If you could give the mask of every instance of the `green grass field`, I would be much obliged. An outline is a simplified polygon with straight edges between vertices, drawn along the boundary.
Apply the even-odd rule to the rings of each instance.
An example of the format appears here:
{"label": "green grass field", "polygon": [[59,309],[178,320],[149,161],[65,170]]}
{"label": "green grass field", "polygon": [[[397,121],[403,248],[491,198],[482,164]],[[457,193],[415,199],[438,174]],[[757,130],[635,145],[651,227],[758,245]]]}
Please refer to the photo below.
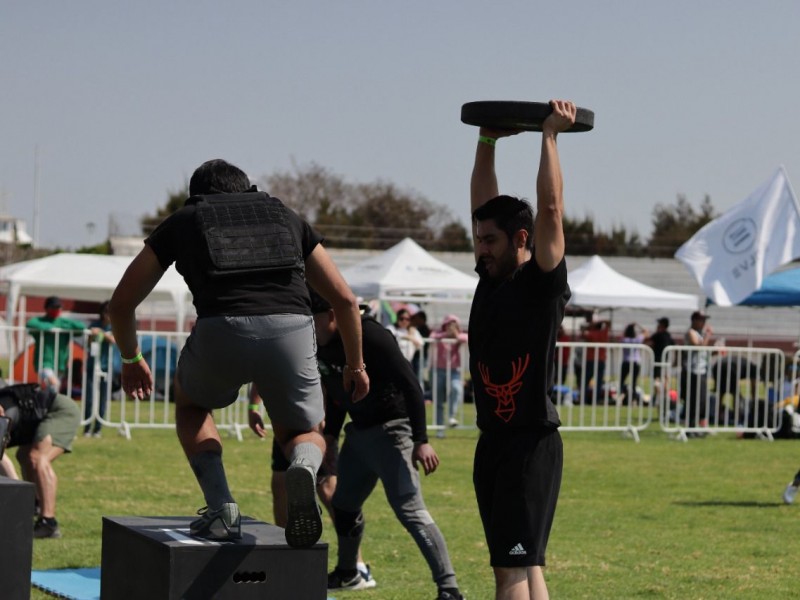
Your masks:
{"label": "green grass field", "polygon": [[[669,439],[654,426],[652,432],[643,432],[640,444],[615,433],[564,433],[565,461],[564,480],[549,549],[545,575],[553,598],[617,599],[622,598],[788,598],[797,595],[797,558],[800,546],[796,533],[800,506],[783,506],[780,493],[800,465],[800,445],[791,441],[738,440],[730,433],[684,443]],[[192,515],[204,502],[173,432],[164,430],[134,430],[130,442],[106,428],[102,439],[77,438],[73,454],[61,458],[55,463],[59,479],[58,516],[64,536],[58,540],[34,540],[34,569],[100,566],[102,515]],[[471,461],[477,434],[474,430],[451,430],[443,440],[432,439],[442,461],[439,471],[422,481],[427,506],[445,535],[461,588],[470,600],[493,598],[493,583],[471,485]],[[360,598],[398,600],[435,597],[435,589],[426,566],[410,536],[399,525],[378,488],[366,505],[367,530],[363,550],[378,583],[377,589],[357,593]],[[225,438],[225,459],[231,487],[244,514],[271,522],[269,444],[248,434],[243,442]],[[322,539],[330,544],[329,562],[332,569],[335,558],[335,537],[328,521]],[[32,598],[49,597],[34,589]]]}

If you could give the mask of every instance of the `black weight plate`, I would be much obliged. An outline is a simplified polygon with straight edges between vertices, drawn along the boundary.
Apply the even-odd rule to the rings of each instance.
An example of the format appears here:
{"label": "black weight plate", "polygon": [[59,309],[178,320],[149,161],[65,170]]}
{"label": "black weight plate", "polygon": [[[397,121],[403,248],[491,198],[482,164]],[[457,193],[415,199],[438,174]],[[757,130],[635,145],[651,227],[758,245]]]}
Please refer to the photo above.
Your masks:
{"label": "black weight plate", "polygon": [[[463,104],[461,111],[461,121],[467,124],[497,129],[510,129],[530,131],[541,131],[543,121],[553,111],[549,103],[516,101],[478,101]],[[594,126],[594,112],[577,106],[575,124],[565,132],[582,132],[591,130]]]}

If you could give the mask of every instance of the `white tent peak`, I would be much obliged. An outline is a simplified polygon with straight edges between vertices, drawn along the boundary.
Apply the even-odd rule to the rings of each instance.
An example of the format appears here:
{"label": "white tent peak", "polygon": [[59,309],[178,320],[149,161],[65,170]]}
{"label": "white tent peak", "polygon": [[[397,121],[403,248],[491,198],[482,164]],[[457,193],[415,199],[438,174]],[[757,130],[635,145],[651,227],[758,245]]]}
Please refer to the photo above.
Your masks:
{"label": "white tent peak", "polygon": [[646,309],[670,309],[695,310],[700,307],[700,298],[695,295],[672,292],[652,287],[625,276],[614,270],[597,255],[594,255],[579,267],[568,273],[568,280],[572,293],[570,304],[583,307],[614,308],[628,307]]}
{"label": "white tent peak", "polygon": [[406,299],[416,301],[445,299],[449,301],[470,300],[478,282],[477,277],[465,273],[435,258],[410,238],[405,239],[381,253],[342,270],[342,274],[354,293],[365,298],[398,299]]}

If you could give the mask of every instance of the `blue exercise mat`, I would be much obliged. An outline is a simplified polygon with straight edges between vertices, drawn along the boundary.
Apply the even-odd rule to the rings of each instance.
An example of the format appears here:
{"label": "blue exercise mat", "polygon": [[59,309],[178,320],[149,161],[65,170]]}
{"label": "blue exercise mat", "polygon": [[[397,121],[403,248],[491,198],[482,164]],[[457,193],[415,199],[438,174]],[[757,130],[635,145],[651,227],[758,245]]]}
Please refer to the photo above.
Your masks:
{"label": "blue exercise mat", "polygon": [[100,600],[101,576],[101,571],[98,567],[94,568],[60,569],[54,570],[33,570],[31,574],[32,585],[53,596],[69,600]]}
{"label": "blue exercise mat", "polygon": [[[92,568],[64,569],[41,571],[33,570],[31,577],[32,585],[57,598],[68,600],[100,600],[101,578],[101,568]],[[329,596],[327,600],[336,600]]]}

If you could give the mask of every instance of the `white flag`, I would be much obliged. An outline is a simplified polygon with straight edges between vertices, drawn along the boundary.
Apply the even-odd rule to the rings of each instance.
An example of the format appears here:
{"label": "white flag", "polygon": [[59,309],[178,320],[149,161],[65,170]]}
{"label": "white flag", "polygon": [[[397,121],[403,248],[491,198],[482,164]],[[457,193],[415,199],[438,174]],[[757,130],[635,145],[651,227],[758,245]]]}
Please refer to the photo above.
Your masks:
{"label": "white flag", "polygon": [[800,256],[800,208],[784,168],[780,167],[774,176],[744,200],[707,224],[677,250],[675,257],[682,261],[694,276],[708,297],[720,306],[736,305],[760,287],[764,277],[782,265]]}

